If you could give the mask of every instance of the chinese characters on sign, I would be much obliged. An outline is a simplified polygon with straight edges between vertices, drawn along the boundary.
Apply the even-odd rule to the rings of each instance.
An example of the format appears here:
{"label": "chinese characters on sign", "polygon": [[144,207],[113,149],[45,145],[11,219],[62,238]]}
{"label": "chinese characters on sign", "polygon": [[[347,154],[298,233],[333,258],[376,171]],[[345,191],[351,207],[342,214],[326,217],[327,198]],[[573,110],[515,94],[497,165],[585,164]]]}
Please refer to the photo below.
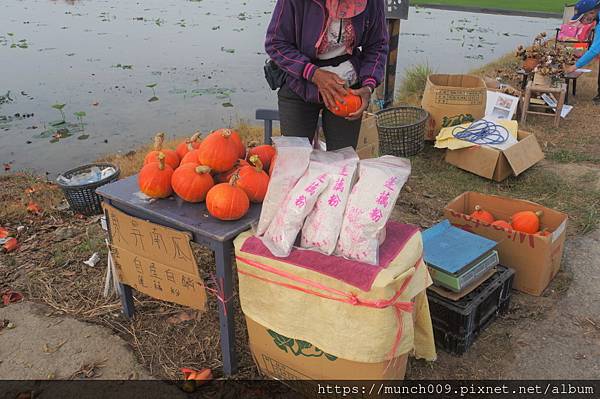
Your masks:
{"label": "chinese characters on sign", "polygon": [[199,274],[197,264],[190,245],[190,235],[182,232],[132,217],[110,206],[105,205],[109,220],[111,244],[111,250],[120,281],[143,293],[158,299],[176,303],[201,310],[205,309],[206,299],[206,294],[203,282]]}

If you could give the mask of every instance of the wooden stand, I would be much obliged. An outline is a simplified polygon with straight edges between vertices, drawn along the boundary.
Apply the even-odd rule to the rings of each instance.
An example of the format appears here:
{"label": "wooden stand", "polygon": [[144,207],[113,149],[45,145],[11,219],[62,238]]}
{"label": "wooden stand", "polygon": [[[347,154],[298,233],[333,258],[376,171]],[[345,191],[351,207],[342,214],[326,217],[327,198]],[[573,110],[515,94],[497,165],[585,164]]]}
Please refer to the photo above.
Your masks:
{"label": "wooden stand", "polygon": [[[559,127],[562,112],[565,101],[567,90],[567,84],[562,84],[557,88],[535,85],[531,82],[527,84],[521,115],[521,124],[525,123],[527,119],[527,115],[530,114],[546,116],[551,116],[555,117],[554,126]],[[531,111],[529,109],[532,95],[540,93],[557,94],[558,100],[555,114],[543,112]],[[545,106],[549,108],[551,107]]]}

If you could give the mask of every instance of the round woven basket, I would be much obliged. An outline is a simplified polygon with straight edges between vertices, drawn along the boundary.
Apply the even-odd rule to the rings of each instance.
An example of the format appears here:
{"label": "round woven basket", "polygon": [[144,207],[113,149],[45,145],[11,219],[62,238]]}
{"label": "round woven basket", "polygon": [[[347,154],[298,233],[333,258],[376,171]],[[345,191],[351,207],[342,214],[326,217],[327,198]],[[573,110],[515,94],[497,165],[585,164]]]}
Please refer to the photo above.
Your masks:
{"label": "round woven basket", "polygon": [[423,150],[425,143],[425,130],[427,121],[429,117],[429,113],[421,108],[406,106],[401,106],[387,109],[377,112],[377,124],[379,135],[380,155],[392,155],[400,157],[408,157],[413,156]]}
{"label": "round woven basket", "polygon": [[66,185],[57,178],[57,183],[61,188],[70,206],[73,211],[88,216],[97,215],[102,213],[101,200],[98,194],[96,194],[96,189],[104,185],[117,180],[120,174],[120,168],[116,165],[108,163],[95,163],[81,166],[63,173],[60,175],[68,179],[73,176],[90,170],[93,166],[101,169],[111,167],[115,168],[115,173],[96,182],[79,185]]}

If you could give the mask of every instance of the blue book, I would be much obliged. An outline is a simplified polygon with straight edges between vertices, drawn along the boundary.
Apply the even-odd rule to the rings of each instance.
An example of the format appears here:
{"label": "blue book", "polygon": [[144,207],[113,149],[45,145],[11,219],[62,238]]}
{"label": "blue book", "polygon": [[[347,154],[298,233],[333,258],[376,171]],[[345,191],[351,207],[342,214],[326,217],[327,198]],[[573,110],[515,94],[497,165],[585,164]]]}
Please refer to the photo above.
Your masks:
{"label": "blue book", "polygon": [[495,241],[473,234],[458,228],[451,225],[449,221],[446,220],[424,231],[422,235],[424,248],[424,260],[427,265],[444,273],[458,276],[462,273],[467,271],[484,258],[498,245]]}

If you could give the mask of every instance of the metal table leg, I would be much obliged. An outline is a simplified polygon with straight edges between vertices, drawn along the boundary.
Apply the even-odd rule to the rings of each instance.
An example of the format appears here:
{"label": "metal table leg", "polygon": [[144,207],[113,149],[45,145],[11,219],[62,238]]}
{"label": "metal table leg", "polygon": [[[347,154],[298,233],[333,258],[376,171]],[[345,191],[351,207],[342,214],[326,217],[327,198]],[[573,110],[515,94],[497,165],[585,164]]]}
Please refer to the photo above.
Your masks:
{"label": "metal table leg", "polygon": [[120,291],[120,296],[122,307],[122,311],[126,318],[132,318],[135,312],[135,308],[133,300],[132,289],[129,285],[126,285],[119,283]]}
{"label": "metal table leg", "polygon": [[233,246],[231,241],[218,244],[215,249],[215,253],[217,277],[217,283],[222,285],[223,290],[222,294],[225,303],[219,300],[219,312],[220,326],[221,346],[224,374],[228,376],[236,372],[237,368],[237,362],[235,345],[234,314],[233,304],[229,300],[233,294],[231,253]]}

